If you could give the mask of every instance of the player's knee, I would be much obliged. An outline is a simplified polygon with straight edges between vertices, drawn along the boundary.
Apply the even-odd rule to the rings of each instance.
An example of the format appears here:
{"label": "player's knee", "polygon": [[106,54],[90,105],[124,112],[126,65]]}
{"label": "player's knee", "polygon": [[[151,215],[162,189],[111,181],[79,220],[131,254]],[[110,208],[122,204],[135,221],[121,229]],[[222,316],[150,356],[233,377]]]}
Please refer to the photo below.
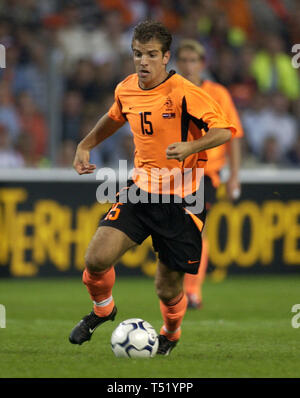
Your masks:
{"label": "player's knee", "polygon": [[156,281],[156,292],[160,300],[164,302],[165,303],[167,303],[174,299],[181,291],[181,289],[176,286],[172,286],[164,283],[160,281]]}
{"label": "player's knee", "polygon": [[109,268],[112,264],[104,253],[102,254],[98,254],[87,251],[85,258],[85,265],[88,270],[92,272],[100,272],[105,270]]}

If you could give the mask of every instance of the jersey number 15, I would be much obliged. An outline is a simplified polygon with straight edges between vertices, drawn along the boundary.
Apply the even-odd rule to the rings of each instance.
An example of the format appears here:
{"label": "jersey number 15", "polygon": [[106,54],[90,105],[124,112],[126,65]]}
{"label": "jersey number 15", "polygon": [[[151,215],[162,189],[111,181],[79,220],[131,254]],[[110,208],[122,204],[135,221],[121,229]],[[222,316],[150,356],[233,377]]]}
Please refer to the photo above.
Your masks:
{"label": "jersey number 15", "polygon": [[147,120],[147,116],[149,116],[153,113],[149,112],[140,112],[141,124],[142,132],[143,134],[152,135],[153,133],[153,129],[152,124],[150,120]]}

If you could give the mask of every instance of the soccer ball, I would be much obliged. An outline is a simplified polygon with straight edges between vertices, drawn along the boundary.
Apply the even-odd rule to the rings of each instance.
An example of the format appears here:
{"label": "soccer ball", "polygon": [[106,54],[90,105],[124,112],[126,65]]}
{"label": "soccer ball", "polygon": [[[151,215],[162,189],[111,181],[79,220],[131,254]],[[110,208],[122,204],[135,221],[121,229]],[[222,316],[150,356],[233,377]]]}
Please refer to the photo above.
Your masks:
{"label": "soccer ball", "polygon": [[121,322],[113,332],[111,338],[111,347],[116,357],[143,358],[155,357],[158,347],[158,336],[155,330],[148,322],[138,318],[133,318]]}

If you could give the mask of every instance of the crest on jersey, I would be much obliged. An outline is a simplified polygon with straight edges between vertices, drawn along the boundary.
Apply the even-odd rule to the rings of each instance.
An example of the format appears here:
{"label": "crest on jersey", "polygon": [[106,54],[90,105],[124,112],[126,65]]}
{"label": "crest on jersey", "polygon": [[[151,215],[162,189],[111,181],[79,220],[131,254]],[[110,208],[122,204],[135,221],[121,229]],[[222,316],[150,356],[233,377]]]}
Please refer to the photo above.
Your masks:
{"label": "crest on jersey", "polygon": [[174,111],[173,104],[173,103],[170,97],[168,95],[164,104],[165,109],[163,114],[162,112],[162,117],[165,119],[171,119],[176,117],[176,115]]}
{"label": "crest on jersey", "polygon": [[166,101],[165,101],[164,105],[166,108],[166,110],[171,110],[173,107],[173,103],[170,97],[167,97]]}

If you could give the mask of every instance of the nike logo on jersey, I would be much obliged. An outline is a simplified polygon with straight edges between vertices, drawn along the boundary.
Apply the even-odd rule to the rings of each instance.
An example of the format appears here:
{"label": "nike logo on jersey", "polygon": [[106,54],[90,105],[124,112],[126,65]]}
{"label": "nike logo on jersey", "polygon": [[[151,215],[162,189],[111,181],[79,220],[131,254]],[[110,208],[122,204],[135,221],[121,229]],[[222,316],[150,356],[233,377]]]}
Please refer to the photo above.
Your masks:
{"label": "nike logo on jersey", "polygon": [[191,264],[199,262],[200,260],[193,261],[189,260],[188,259],[188,264]]}

